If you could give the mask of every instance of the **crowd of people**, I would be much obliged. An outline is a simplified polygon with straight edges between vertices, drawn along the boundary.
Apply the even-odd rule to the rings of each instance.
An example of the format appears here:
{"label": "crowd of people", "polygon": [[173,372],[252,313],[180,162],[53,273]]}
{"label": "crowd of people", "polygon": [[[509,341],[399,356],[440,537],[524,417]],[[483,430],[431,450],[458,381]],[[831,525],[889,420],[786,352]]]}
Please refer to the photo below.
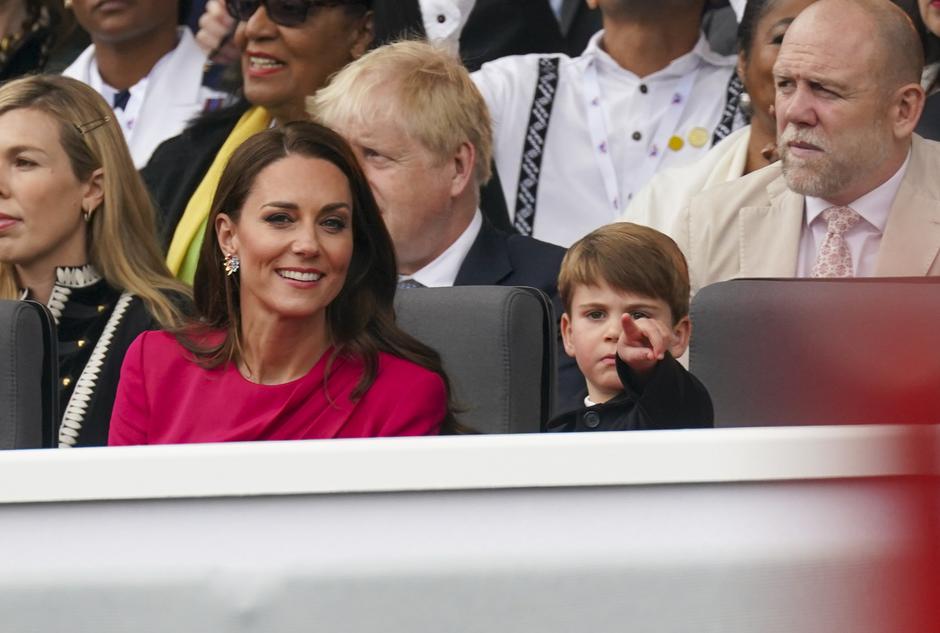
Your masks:
{"label": "crowd of people", "polygon": [[0,7],[0,228],[0,298],[42,301],[54,315],[58,331],[62,447],[78,446],[467,433],[438,353],[397,327],[392,300],[399,289],[472,285],[529,286],[552,300],[559,331],[555,414],[546,432],[709,427],[715,422],[708,392],[681,361],[693,335],[689,298],[707,284],[739,277],[940,276],[940,165],[939,60],[940,2],[875,0],[668,0],[209,0],[205,2],[24,0]]}

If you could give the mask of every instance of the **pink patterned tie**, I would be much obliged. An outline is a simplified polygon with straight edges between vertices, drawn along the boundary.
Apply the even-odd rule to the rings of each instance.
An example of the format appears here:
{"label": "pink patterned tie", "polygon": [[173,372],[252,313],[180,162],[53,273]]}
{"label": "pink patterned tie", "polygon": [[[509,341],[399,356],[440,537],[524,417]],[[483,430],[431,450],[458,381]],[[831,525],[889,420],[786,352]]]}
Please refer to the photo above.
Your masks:
{"label": "pink patterned tie", "polygon": [[812,276],[818,278],[853,277],[854,273],[851,253],[844,236],[846,232],[859,222],[861,216],[851,208],[843,206],[834,206],[823,211],[822,217],[828,224],[827,234],[819,250],[815,264],[812,270]]}

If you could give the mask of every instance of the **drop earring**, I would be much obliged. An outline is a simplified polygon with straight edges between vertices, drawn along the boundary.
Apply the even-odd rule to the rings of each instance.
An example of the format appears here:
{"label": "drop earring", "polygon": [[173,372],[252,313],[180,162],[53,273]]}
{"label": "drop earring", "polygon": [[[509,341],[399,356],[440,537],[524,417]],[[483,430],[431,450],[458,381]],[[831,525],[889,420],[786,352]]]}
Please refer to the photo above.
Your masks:
{"label": "drop earring", "polygon": [[224,258],[223,266],[225,272],[227,276],[231,276],[239,270],[240,264],[240,260],[238,256],[234,254],[226,254]]}

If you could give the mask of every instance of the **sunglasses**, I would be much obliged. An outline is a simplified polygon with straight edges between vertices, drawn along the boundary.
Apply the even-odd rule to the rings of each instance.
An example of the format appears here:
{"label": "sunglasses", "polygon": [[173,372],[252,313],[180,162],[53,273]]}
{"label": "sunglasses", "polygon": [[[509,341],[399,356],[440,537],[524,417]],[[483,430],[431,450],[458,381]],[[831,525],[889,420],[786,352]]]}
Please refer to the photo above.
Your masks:
{"label": "sunglasses", "polygon": [[231,16],[240,21],[247,21],[263,4],[269,17],[274,23],[282,26],[293,27],[298,26],[304,23],[312,9],[358,4],[368,6],[368,0],[357,1],[353,0],[226,0],[226,8]]}

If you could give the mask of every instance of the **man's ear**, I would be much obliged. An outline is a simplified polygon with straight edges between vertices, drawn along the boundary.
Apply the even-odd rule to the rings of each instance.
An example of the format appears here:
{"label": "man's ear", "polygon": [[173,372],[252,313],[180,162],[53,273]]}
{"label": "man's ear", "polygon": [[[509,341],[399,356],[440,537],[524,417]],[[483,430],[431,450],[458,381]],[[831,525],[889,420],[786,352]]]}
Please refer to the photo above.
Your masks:
{"label": "man's ear", "polygon": [[923,112],[926,97],[923,88],[918,84],[912,83],[899,88],[893,97],[891,113],[895,137],[899,139],[908,139],[913,132]]}
{"label": "man's ear", "polygon": [[82,198],[81,205],[83,213],[94,214],[104,201],[104,183],[103,185],[104,171],[101,167],[93,171],[91,175],[85,183]]}
{"label": "man's ear", "polygon": [[350,54],[353,59],[357,59],[363,56],[367,52],[373,41],[375,33],[374,24],[374,15],[373,11],[369,11],[359,18],[356,18],[356,22],[353,26],[350,37]]}
{"label": "man's ear", "polygon": [[689,316],[684,316],[673,328],[674,343],[669,349],[672,356],[677,359],[681,357],[687,349],[690,340],[692,323]]}
{"label": "man's ear", "polygon": [[225,213],[220,213],[216,216],[215,223],[215,229],[218,243],[224,255],[232,255],[237,254],[239,249],[238,245],[237,230],[237,226],[233,220]]}
{"label": "man's ear", "polygon": [[573,358],[575,357],[575,349],[573,341],[570,316],[566,312],[562,314],[560,321],[560,331],[564,349],[567,355]]}
{"label": "man's ear", "polygon": [[451,197],[456,198],[463,194],[467,187],[472,185],[475,181],[474,177],[476,152],[475,148],[470,142],[466,141],[461,144],[453,157],[454,171],[452,180]]}

